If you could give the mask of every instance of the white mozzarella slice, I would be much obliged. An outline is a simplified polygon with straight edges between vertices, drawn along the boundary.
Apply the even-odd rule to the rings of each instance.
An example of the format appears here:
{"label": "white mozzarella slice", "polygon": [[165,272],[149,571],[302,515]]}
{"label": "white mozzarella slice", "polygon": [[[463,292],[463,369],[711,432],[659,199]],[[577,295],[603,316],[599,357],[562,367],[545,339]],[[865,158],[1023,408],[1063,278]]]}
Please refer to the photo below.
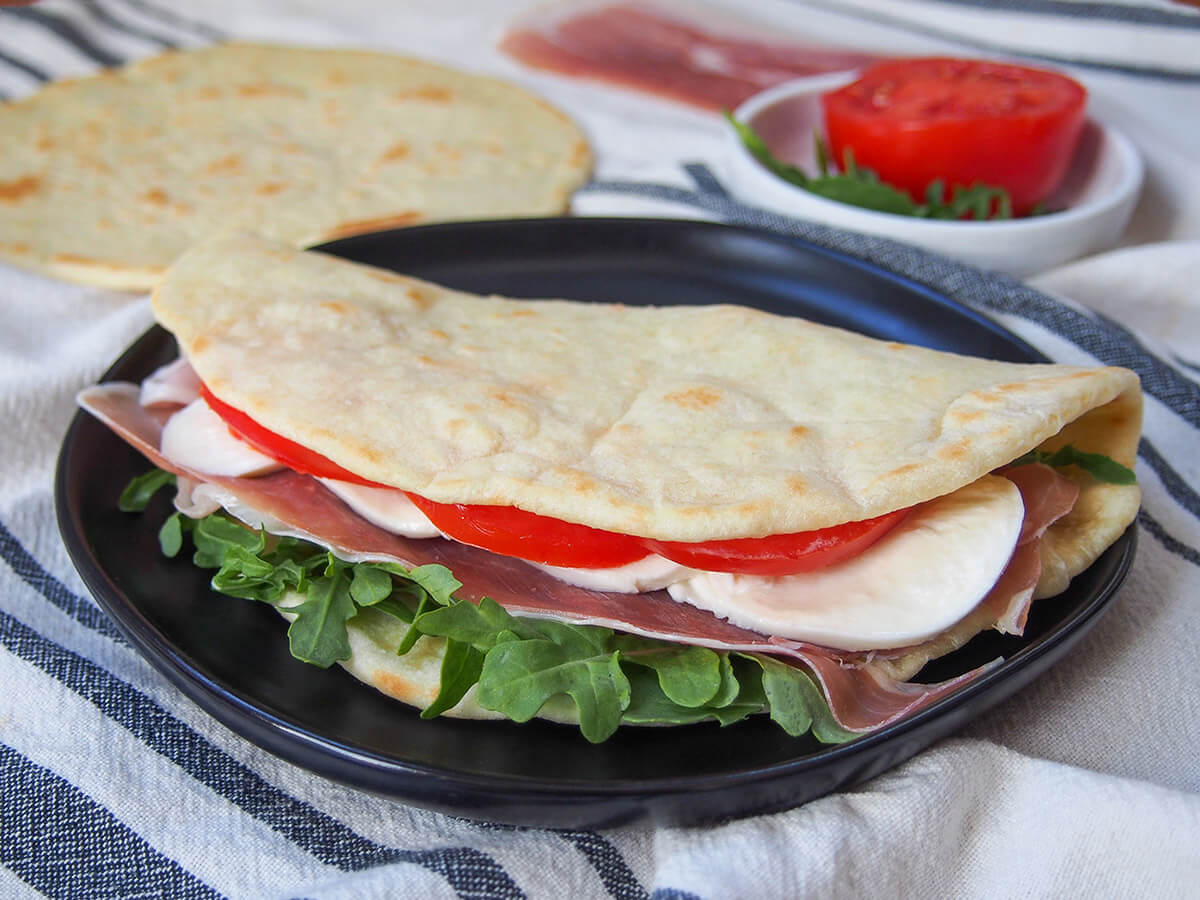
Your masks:
{"label": "white mozzarella slice", "polygon": [[203,399],[196,399],[172,416],[163,428],[160,450],[167,459],[179,466],[210,475],[227,476],[260,475],[283,468],[276,460],[261,453],[232,434],[228,426],[208,405]]}
{"label": "white mozzarella slice", "polygon": [[1024,514],[1020,493],[1009,480],[987,475],[966,487],[918,507],[899,525],[862,554],[843,563],[809,573],[773,578],[704,572],[667,588],[674,599],[709,610],[735,624],[767,634],[848,650],[888,649],[915,644],[944,630],[970,612],[994,586],[1009,561],[1019,535]]}
{"label": "white mozzarella slice", "polygon": [[411,500],[402,491],[392,488],[367,486],[334,479],[320,478],[321,482],[358,514],[373,524],[393,533],[412,538],[426,538],[442,536],[440,532]]}
{"label": "white mozzarella slice", "polygon": [[140,388],[139,402],[143,406],[151,406],[161,404],[172,404],[189,405],[201,395],[201,381],[186,359],[180,358],[159,368],[143,381]]}
{"label": "white mozzarella slice", "polygon": [[621,593],[636,593],[658,590],[697,574],[697,570],[687,568],[656,554],[651,554],[644,558],[622,566],[598,569],[557,567],[548,565],[535,564],[539,568],[564,582],[592,590]]}

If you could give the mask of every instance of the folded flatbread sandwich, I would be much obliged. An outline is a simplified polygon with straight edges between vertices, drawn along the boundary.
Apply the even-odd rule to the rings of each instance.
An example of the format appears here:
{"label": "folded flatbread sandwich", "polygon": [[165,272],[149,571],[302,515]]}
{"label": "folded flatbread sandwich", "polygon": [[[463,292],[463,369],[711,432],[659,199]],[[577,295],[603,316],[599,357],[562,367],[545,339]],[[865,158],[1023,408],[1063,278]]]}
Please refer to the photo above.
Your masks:
{"label": "folded flatbread sandwich", "polygon": [[880,727],[943,696],[975,673],[933,686],[908,681],[922,666],[988,628],[1020,633],[1032,600],[1060,592],[1121,534],[1136,514],[1140,494],[1131,474],[1140,429],[1141,395],[1136,375],[1123,369],[1003,363],[937,352],[732,305],[660,308],[478,296],[245,235],[228,235],[195,246],[173,266],[153,294],[154,314],[179,342],[181,358],[140,385],[105,384],[82,392],[81,403],[177,479],[176,514],[163,529],[164,548],[173,553],[189,538],[221,591],[271,602],[289,617],[293,654],[325,666],[337,660],[364,681],[431,714],[579,720],[588,739],[602,739],[621,723],[728,721],[766,710],[788,730],[835,740]]}

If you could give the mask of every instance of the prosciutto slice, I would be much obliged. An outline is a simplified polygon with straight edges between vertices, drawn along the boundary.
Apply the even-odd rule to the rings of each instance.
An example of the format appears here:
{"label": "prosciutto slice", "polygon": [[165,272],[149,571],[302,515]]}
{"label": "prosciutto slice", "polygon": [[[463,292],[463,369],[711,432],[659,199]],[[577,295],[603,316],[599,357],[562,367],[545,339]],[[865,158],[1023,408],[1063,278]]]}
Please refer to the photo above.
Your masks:
{"label": "prosciutto slice", "polygon": [[[177,466],[158,453],[163,411],[147,409],[140,404],[138,386],[113,382],[82,391],[78,402],[156,465],[184,478],[185,502],[200,512],[219,504],[247,524],[321,544],[346,561],[393,561],[410,568],[427,564],[444,564],[463,585],[456,595],[477,603],[486,595],[514,614],[548,617],[577,624],[600,625],[643,636],[707,646],[716,649],[770,653],[805,665],[818,679],[837,722],[850,731],[874,730],[938,700],[981,672],[982,668],[948,681],[930,685],[898,681],[867,661],[851,662],[852,656],[801,642],[773,638],[736,626],[704,610],[674,601],[664,590],[638,594],[599,592],[573,586],[519,560],[447,540],[406,538],[383,530],[360,517],[314,478],[287,470],[256,478],[210,476]],[[1013,579],[1016,593],[1024,593],[1028,566],[1023,577]],[[1011,588],[997,586],[1001,596]],[[1026,543],[1036,548],[1036,536]]]}
{"label": "prosciutto slice", "polygon": [[602,80],[713,110],[734,107],[761,90],[797,77],[854,70],[880,58],[844,48],[814,46],[792,41],[764,40],[730,36],[727,28],[709,31],[647,3],[628,2],[588,8],[557,19],[518,25],[507,33],[499,46],[506,53],[529,66],[565,74]]}

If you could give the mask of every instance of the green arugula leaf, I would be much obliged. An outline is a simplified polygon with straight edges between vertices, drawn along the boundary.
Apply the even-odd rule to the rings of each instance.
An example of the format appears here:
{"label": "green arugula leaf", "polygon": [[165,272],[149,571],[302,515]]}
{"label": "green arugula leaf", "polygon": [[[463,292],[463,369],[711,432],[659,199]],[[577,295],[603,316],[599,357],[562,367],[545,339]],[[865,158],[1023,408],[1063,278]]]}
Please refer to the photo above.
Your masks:
{"label": "green arugula leaf", "polygon": [[551,697],[564,693],[574,701],[578,712],[581,732],[588,741],[596,743],[610,737],[620,723],[623,712],[630,702],[630,685],[619,664],[620,651],[574,658],[567,648],[546,638],[502,641],[487,653],[479,679],[477,698],[482,706],[502,713],[517,722],[525,722],[532,718]]}
{"label": "green arugula leaf", "polygon": [[192,520],[183,517],[181,513],[175,511],[164,522],[159,531],[158,538],[162,553],[169,558],[176,557],[182,548],[184,529],[190,529]]}
{"label": "green arugula leaf", "polygon": [[351,597],[359,607],[373,606],[390,597],[393,591],[393,582],[391,574],[372,564],[355,564],[352,569],[352,576],[350,588]]}
{"label": "green arugula leaf", "polygon": [[656,673],[661,690],[670,701],[683,707],[696,708],[711,703],[725,684],[721,664],[721,656],[713,650],[698,646],[669,645],[664,642],[628,635],[616,639],[615,644],[621,652],[623,661],[653,669]]}
{"label": "green arugula leaf", "polygon": [[343,570],[335,569],[330,573],[309,581],[304,602],[287,610],[297,616],[288,629],[289,646],[293,657],[325,669],[336,661],[348,659],[351,654],[345,623],[356,614],[357,609],[350,595],[349,579]]}
{"label": "green arugula leaf", "polygon": [[439,693],[433,702],[421,712],[421,718],[427,719],[435,717],[457,705],[469,689],[478,682],[482,669],[485,657],[483,652],[467,643],[447,639],[440,672],[440,682]]}
{"label": "green arugula leaf", "polygon": [[1031,463],[1042,463],[1056,468],[1076,466],[1089,474],[1098,481],[1122,485],[1136,484],[1136,475],[1132,470],[1103,454],[1091,453],[1077,450],[1072,444],[1068,444],[1052,452],[1033,450],[1014,460],[1008,465],[1013,466]]}
{"label": "green arugula leaf", "polygon": [[118,508],[124,512],[143,512],[151,499],[162,487],[175,484],[176,480],[175,474],[156,468],[148,471],[143,474],[132,479],[122,492],[118,500]]}
{"label": "green arugula leaf", "polygon": [[520,629],[526,637],[542,636],[526,626],[489,598],[484,597],[478,605],[466,600],[457,601],[449,606],[420,611],[414,619],[414,632],[438,636],[474,646],[483,651],[489,650],[497,644],[501,634],[512,633],[514,639],[522,639],[515,630]]}
{"label": "green arugula leaf", "polygon": [[770,710],[770,717],[790,735],[798,736],[811,730],[816,738],[824,743],[842,743],[860,735],[841,728],[835,721],[819,688],[810,676],[799,668],[769,657],[754,655],[749,657],[762,666],[762,685]]}

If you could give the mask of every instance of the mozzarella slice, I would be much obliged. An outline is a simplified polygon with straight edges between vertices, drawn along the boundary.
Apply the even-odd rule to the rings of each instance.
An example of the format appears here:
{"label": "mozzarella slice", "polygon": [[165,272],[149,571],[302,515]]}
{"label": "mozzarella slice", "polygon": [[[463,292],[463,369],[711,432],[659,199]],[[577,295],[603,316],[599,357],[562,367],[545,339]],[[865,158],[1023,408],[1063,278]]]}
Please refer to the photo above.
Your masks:
{"label": "mozzarella slice", "polygon": [[321,482],[358,514],[373,524],[393,533],[412,538],[424,538],[439,537],[441,533],[409,498],[400,490],[391,488],[366,486],[340,480],[321,478]]}
{"label": "mozzarella slice", "polygon": [[180,358],[159,368],[143,381],[140,388],[139,402],[143,406],[150,406],[160,404],[175,404],[186,405],[191,403],[201,395],[201,381],[186,359]]}
{"label": "mozzarella slice", "polygon": [[599,569],[559,567],[541,564],[532,564],[564,582],[592,590],[620,593],[637,593],[658,590],[697,574],[697,570],[687,568],[656,554],[650,554],[644,558],[621,566]]}
{"label": "mozzarella slice", "polygon": [[283,468],[276,460],[261,453],[232,434],[228,426],[208,405],[203,399],[196,399],[172,416],[163,428],[160,450],[167,459],[179,466],[210,475],[225,476],[260,475]]}
{"label": "mozzarella slice", "polygon": [[1021,529],[1024,509],[1019,491],[1008,479],[987,475],[966,487],[918,507],[897,527],[859,556],[823,570],[775,578],[703,572],[667,588],[673,598],[708,610],[734,624],[764,633],[847,650],[889,649],[915,644],[944,630],[971,611],[995,585],[1011,557]]}

